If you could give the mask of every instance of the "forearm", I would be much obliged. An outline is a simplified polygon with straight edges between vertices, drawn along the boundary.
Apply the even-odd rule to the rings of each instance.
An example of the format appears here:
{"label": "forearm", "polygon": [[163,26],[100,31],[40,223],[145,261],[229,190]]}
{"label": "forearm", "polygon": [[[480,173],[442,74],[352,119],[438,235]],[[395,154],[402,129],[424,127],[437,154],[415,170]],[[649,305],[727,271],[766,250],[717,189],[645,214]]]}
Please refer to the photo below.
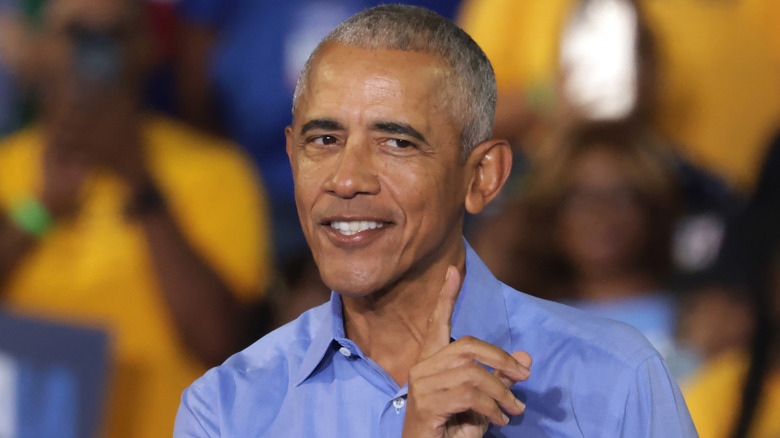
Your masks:
{"label": "forearm", "polygon": [[149,246],[158,282],[181,337],[191,350],[207,365],[217,365],[238,348],[245,319],[239,304],[226,284],[213,269],[192,247],[183,235],[175,221],[164,207],[137,217],[142,224]]}

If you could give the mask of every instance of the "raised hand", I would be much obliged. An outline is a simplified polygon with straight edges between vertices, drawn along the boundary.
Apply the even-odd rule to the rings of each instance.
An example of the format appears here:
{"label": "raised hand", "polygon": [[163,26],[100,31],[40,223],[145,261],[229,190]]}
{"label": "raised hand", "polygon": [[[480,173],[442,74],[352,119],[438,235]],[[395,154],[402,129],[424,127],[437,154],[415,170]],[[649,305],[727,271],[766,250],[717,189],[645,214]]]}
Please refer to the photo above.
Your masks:
{"label": "raised hand", "polygon": [[[403,438],[467,438],[482,437],[490,424],[505,425],[510,421],[505,412],[515,416],[521,414],[526,408],[509,389],[515,382],[527,379],[530,374],[531,358],[527,353],[520,351],[510,354],[495,346],[472,337],[464,337],[451,343],[451,320],[460,285],[460,275],[455,267],[449,266],[436,306],[429,317],[427,332],[418,362],[410,371],[408,402],[403,434]],[[483,365],[493,368],[494,372],[488,372]]]}
{"label": "raised hand", "polygon": [[79,141],[75,131],[78,127],[69,126],[62,123],[51,123],[48,128],[50,139],[44,150],[43,157],[43,183],[40,199],[54,217],[59,218],[73,214],[77,211],[79,204],[78,195],[92,164],[85,155],[71,145]]}

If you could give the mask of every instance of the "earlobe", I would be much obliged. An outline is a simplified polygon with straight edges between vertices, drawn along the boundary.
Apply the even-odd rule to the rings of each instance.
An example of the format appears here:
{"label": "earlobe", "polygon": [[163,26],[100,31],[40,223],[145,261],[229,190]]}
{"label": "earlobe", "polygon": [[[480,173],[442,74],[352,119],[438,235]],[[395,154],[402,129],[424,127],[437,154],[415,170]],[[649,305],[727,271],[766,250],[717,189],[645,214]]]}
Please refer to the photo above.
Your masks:
{"label": "earlobe", "polygon": [[512,165],[512,153],[510,145],[505,140],[492,140],[478,145],[469,157],[466,165],[472,172],[465,201],[466,210],[472,214],[479,213],[496,197],[509,177]]}

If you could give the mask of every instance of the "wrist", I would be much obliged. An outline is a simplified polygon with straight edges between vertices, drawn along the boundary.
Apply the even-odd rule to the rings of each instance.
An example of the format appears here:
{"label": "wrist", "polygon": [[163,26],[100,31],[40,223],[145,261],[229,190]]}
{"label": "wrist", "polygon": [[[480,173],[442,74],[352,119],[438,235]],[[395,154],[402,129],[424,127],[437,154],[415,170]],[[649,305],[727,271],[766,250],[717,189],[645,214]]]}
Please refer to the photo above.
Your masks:
{"label": "wrist", "polygon": [[26,234],[37,239],[41,239],[53,228],[55,223],[52,215],[48,208],[35,197],[29,196],[13,204],[10,208],[8,213],[11,221],[15,226]]}

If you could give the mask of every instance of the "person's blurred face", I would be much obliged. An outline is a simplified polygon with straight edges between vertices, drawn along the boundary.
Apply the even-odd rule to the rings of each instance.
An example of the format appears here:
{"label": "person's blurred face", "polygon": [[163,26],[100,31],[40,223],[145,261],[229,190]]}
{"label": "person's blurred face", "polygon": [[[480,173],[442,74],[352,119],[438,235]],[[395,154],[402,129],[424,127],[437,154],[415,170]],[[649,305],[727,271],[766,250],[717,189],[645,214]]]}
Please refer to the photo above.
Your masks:
{"label": "person's blurred face", "polygon": [[53,111],[70,111],[77,109],[82,112],[88,112],[91,108],[97,115],[112,105],[102,103],[114,100],[121,94],[132,94],[138,90],[132,89],[135,83],[129,76],[141,71],[140,26],[131,0],[59,0],[51,3],[46,15],[45,30],[42,40],[39,67],[45,103]]}
{"label": "person's blurred face", "polygon": [[606,147],[593,147],[579,154],[571,170],[570,187],[561,210],[558,226],[559,241],[566,257],[579,273],[607,272],[631,267],[637,262],[646,242],[646,223],[638,197],[630,185],[630,180],[616,152]]}
{"label": "person's blurred face", "polygon": [[142,21],[137,0],[57,0],[48,4],[40,54],[39,73],[44,125],[50,147],[66,153],[78,153],[83,160],[105,164],[111,162],[120,164],[128,158],[118,158],[117,151],[133,154],[140,145],[137,137],[136,118],[142,97],[142,86],[147,57]]}
{"label": "person's blurred face", "polygon": [[427,54],[392,50],[367,50],[331,43],[320,52],[313,66],[307,88],[294,114],[294,124],[287,128],[287,148],[294,176],[296,201],[303,229],[325,284],[336,291],[349,296],[362,296],[406,282],[420,280],[432,265],[454,263],[462,244],[461,231],[464,203],[468,184],[465,167],[459,164],[460,129],[447,115],[451,112],[443,104],[440,91],[446,84],[446,70],[438,59]]}

